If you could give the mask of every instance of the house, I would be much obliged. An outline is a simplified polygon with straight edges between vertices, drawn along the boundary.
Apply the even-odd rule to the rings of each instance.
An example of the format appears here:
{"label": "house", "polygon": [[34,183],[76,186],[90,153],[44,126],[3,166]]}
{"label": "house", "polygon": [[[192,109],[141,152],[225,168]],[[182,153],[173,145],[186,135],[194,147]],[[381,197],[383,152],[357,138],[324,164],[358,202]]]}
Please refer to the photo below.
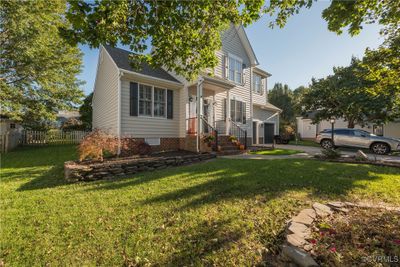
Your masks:
{"label": "house", "polygon": [[[311,121],[315,118],[315,112],[308,112],[305,116],[296,118],[297,128],[297,132],[302,139],[314,139],[319,132],[325,129],[329,129],[332,127],[330,122],[326,120],[315,124]],[[380,136],[400,138],[400,121],[399,119],[383,125],[379,125],[373,124],[362,127],[358,125],[355,125],[355,128],[364,130]],[[340,118],[335,120],[334,128],[347,128],[347,123],[344,119]]]}
{"label": "house", "polygon": [[272,143],[273,137],[279,130],[279,115],[281,110],[268,102],[267,93],[267,80],[270,74],[258,67],[259,63],[244,30],[243,26],[232,26],[222,34],[222,49],[216,53],[220,63],[213,69],[208,70],[195,81],[189,81],[173,73],[160,68],[154,69],[146,64],[142,65],[140,70],[133,70],[129,62],[129,51],[107,46],[100,46],[99,58],[93,96],[93,128],[98,128],[121,137],[129,137],[143,140],[153,146],[155,150],[180,149],[200,151],[201,147],[200,137],[216,130],[221,144],[229,136],[233,135],[241,138],[241,142],[250,145]]}
{"label": "house", "polygon": [[7,133],[14,132],[21,132],[23,129],[22,125],[21,125],[17,122],[11,119],[6,115],[1,115],[0,113],[0,135],[3,135]]}

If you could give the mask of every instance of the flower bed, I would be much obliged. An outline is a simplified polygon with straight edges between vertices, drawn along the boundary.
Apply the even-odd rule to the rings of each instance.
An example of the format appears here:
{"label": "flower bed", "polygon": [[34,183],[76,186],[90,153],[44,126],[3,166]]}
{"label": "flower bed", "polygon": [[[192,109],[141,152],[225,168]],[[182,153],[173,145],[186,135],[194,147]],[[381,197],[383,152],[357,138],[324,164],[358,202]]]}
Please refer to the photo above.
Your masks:
{"label": "flower bed", "polygon": [[163,155],[163,154],[156,155],[145,157],[135,157],[117,158],[106,160],[102,162],[85,161],[87,162],[69,161],[64,163],[64,171],[65,179],[70,182],[87,181],[91,181],[103,179],[110,179],[132,175],[139,172],[157,170],[175,166],[186,165],[210,159],[215,158],[216,154],[206,153],[199,154],[193,153],[183,153],[181,155],[173,153]]}
{"label": "flower bed", "polygon": [[291,219],[286,232],[286,241],[282,248],[282,253],[278,259],[278,265],[286,265],[294,263],[300,266],[357,266],[361,264],[365,266],[389,266],[400,263],[400,230],[399,226],[400,214],[400,207],[375,206],[369,205],[359,205],[347,202],[332,202],[325,205],[315,202],[312,209],[304,209],[296,216]]}

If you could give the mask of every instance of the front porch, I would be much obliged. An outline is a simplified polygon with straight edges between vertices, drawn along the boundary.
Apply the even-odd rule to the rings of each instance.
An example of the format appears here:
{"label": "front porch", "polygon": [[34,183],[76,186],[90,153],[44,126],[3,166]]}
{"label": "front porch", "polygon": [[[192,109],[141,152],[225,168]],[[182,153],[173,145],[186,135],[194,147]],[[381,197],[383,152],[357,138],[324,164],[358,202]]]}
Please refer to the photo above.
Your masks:
{"label": "front porch", "polygon": [[241,127],[230,118],[230,109],[229,92],[235,85],[231,82],[217,77],[204,76],[188,87],[188,100],[186,114],[186,137],[185,143],[190,143],[190,145],[185,145],[186,149],[194,150],[198,152],[210,150],[217,151],[225,149],[234,150],[227,141],[229,136],[235,136],[239,143],[247,147],[247,131]]}

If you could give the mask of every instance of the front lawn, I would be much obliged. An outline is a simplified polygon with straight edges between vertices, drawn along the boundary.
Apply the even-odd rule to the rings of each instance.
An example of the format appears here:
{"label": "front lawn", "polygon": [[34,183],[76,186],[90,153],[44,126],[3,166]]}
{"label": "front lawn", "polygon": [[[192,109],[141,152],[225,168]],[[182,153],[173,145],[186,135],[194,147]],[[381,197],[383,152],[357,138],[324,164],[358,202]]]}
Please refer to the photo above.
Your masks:
{"label": "front lawn", "polygon": [[304,151],[289,149],[272,149],[268,150],[263,150],[252,152],[249,154],[266,155],[291,155],[301,153],[305,152]]}
{"label": "front lawn", "polygon": [[0,261],[9,266],[103,265],[107,266],[136,265],[178,266],[186,265],[245,266],[261,264],[264,252],[275,252],[280,241],[286,222],[294,213],[316,201],[340,200],[386,202],[392,205],[400,205],[400,174],[398,169],[365,165],[357,165],[294,159],[256,160],[219,159],[194,165],[140,174],[132,177],[113,181],[100,181],[84,183],[68,184],[63,180],[63,162],[77,157],[73,146],[54,146],[52,147],[24,148],[1,156],[1,182],[0,186],[1,212]]}
{"label": "front lawn", "polygon": [[320,144],[314,141],[310,140],[299,140],[298,139],[297,144],[295,140],[291,140],[289,144],[292,145],[306,146],[317,147],[321,147]]}

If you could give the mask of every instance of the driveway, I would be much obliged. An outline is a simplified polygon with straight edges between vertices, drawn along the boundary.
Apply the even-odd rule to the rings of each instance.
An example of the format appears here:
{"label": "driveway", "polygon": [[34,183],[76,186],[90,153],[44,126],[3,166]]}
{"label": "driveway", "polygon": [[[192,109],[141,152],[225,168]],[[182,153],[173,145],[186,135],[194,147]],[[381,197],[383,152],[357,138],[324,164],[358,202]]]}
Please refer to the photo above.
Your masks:
{"label": "driveway", "polygon": [[[237,158],[250,159],[278,159],[301,158],[311,158],[315,155],[321,153],[321,148],[317,147],[306,146],[292,145],[276,145],[276,148],[289,149],[305,151],[302,153],[291,155],[263,155],[245,154],[226,156],[223,157],[228,158],[234,158],[239,159]],[[389,162],[393,162],[400,163],[400,156],[381,155],[377,155],[370,153],[366,153],[368,157],[372,160],[380,160]],[[340,149],[341,154],[344,155],[352,156],[357,153],[353,151],[343,150]]]}

